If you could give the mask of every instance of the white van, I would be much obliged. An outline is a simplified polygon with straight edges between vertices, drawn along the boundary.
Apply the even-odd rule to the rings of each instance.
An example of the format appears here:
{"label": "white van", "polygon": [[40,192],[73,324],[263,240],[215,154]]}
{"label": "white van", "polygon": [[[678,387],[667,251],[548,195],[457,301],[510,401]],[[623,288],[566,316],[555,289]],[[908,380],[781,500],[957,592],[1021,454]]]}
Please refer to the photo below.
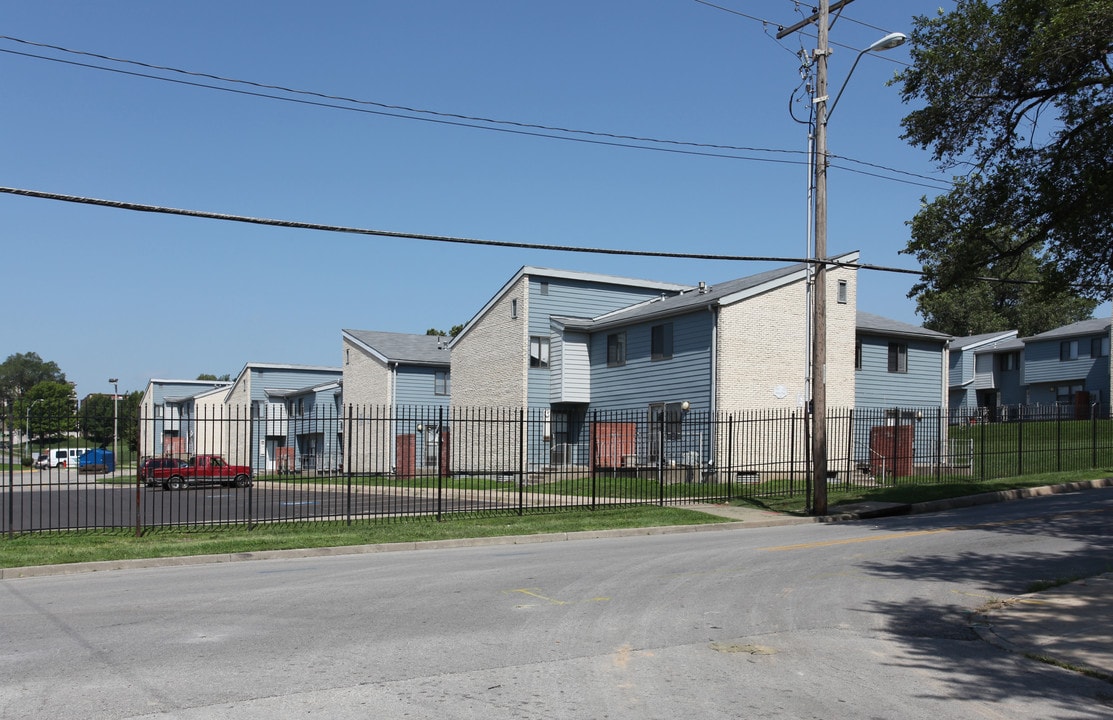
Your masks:
{"label": "white van", "polygon": [[[74,468],[78,468],[79,464],[78,461],[81,455],[86,452],[89,448],[57,448],[48,450],[45,465],[51,468],[59,467]],[[40,459],[40,466],[43,466],[42,459]]]}

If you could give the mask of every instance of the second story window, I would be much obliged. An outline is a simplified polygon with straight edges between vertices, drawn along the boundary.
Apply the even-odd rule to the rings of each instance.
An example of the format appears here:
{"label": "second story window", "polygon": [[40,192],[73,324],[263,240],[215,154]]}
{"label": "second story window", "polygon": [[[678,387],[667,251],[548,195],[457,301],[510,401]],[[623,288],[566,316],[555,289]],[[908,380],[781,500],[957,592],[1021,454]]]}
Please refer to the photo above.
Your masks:
{"label": "second story window", "polygon": [[848,304],[848,282],[845,280],[839,280],[837,286],[837,303],[842,304]]}
{"label": "second story window", "polygon": [[1019,361],[1018,353],[1012,352],[1014,353],[1006,353],[999,355],[999,369],[1002,371],[1013,371],[1018,369],[1018,359]]}
{"label": "second story window", "polygon": [[549,367],[550,353],[550,341],[549,337],[535,336],[530,337],[530,367],[545,369]]}
{"label": "second story window", "polygon": [[888,372],[893,373],[908,373],[907,356],[907,345],[902,343],[889,343],[888,348]]}
{"label": "second story window", "polygon": [[622,366],[626,364],[626,332],[608,334],[607,339],[607,364],[609,367]]}
{"label": "second story window", "polygon": [[1100,357],[1108,357],[1110,354],[1110,336],[1105,336],[1103,337],[1096,337],[1091,340],[1091,357],[1097,358]]}
{"label": "second story window", "polygon": [[1070,340],[1060,342],[1060,361],[1068,361],[1078,359],[1079,355],[1078,340]]}
{"label": "second story window", "polygon": [[449,371],[436,371],[434,379],[434,394],[440,396],[445,396],[449,395],[450,387]]}
{"label": "second story window", "polygon": [[651,360],[657,360],[670,359],[673,355],[673,323],[665,323],[651,327]]}
{"label": "second story window", "polygon": [[855,370],[861,370],[863,366],[862,353],[862,341],[856,341],[855,346],[854,366]]}

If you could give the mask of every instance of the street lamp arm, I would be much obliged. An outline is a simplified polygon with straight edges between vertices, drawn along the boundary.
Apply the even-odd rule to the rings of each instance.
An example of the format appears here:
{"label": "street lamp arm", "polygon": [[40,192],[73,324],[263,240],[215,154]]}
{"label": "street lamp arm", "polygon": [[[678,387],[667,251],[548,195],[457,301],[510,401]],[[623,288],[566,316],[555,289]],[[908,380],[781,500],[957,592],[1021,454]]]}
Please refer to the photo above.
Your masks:
{"label": "street lamp arm", "polygon": [[881,51],[891,49],[903,44],[907,40],[907,36],[902,33],[896,32],[885,36],[864,49],[859,51],[834,100],[827,109],[827,115],[828,121],[833,112],[855,69],[862,56],[870,52]]}

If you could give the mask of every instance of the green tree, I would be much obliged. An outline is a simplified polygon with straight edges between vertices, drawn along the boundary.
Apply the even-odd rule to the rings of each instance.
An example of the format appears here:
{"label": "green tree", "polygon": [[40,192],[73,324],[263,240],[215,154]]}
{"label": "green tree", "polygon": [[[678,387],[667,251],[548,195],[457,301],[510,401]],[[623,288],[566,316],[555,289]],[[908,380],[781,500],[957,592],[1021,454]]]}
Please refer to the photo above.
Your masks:
{"label": "green tree", "polygon": [[32,438],[56,438],[73,431],[77,430],[76,399],[73,386],[65,382],[45,381],[37,384],[27,390],[14,406],[16,417],[24,418]]}
{"label": "green tree", "polygon": [[99,446],[110,446],[114,437],[114,433],[116,404],[111,394],[89,394],[81,403],[80,416],[80,428],[83,436]]}
{"label": "green tree", "polygon": [[[1098,302],[1063,290],[1056,291],[1038,282],[1040,261],[1031,249],[1014,257],[1004,258],[987,268],[987,272],[1003,281],[995,282],[973,280],[961,281],[944,288],[934,286],[925,280],[914,285],[909,295],[917,300],[917,311],[925,320],[924,327],[958,337],[1014,329],[1018,330],[1020,337],[1025,337],[1091,317]],[[941,202],[919,214],[912,223],[922,236],[935,231],[923,228],[928,223],[949,223],[944,211],[950,203]],[[920,262],[929,273],[954,261],[940,249],[924,248],[919,254]]]}
{"label": "green tree", "polygon": [[218,377],[213,374],[203,373],[198,375],[197,380],[202,381],[230,381],[230,374],[226,373]]}
{"label": "green tree", "polygon": [[[44,361],[36,352],[11,354],[0,366],[0,397],[14,405],[36,385],[43,382],[66,383],[66,378],[56,363]],[[17,412],[22,412],[21,408],[16,408]]]}
{"label": "green tree", "polygon": [[428,336],[432,336],[449,337],[454,338],[463,330],[464,326],[462,323],[451,327],[451,329],[446,333],[445,331],[435,328],[428,328],[425,334]]}
{"label": "green tree", "polygon": [[143,394],[140,390],[122,394],[119,401],[119,436],[121,444],[125,442],[133,453],[137,452],[140,445],[139,436],[139,415]]}
{"label": "green tree", "polygon": [[921,216],[943,206],[950,223],[915,223],[907,253],[950,258],[948,263],[925,264],[925,285],[938,290],[959,286],[1029,252],[1037,261],[1040,281],[1052,289],[1108,300],[1113,282],[1113,67],[1110,62],[1113,2],[1102,0],[958,0],[953,11],[914,18],[911,38],[913,66],[897,75],[905,103],[923,104],[903,119],[904,139],[931,152],[940,166],[965,170],[950,192],[923,206]]}

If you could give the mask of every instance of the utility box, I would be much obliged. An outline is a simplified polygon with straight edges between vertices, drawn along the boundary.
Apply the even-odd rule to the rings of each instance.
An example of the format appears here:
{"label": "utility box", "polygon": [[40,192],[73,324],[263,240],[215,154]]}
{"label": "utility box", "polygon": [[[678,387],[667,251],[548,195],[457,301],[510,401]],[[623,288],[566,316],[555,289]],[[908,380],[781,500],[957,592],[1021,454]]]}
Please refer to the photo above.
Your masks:
{"label": "utility box", "polygon": [[914,425],[898,425],[876,426],[870,429],[870,473],[875,476],[912,476],[913,456]]}

